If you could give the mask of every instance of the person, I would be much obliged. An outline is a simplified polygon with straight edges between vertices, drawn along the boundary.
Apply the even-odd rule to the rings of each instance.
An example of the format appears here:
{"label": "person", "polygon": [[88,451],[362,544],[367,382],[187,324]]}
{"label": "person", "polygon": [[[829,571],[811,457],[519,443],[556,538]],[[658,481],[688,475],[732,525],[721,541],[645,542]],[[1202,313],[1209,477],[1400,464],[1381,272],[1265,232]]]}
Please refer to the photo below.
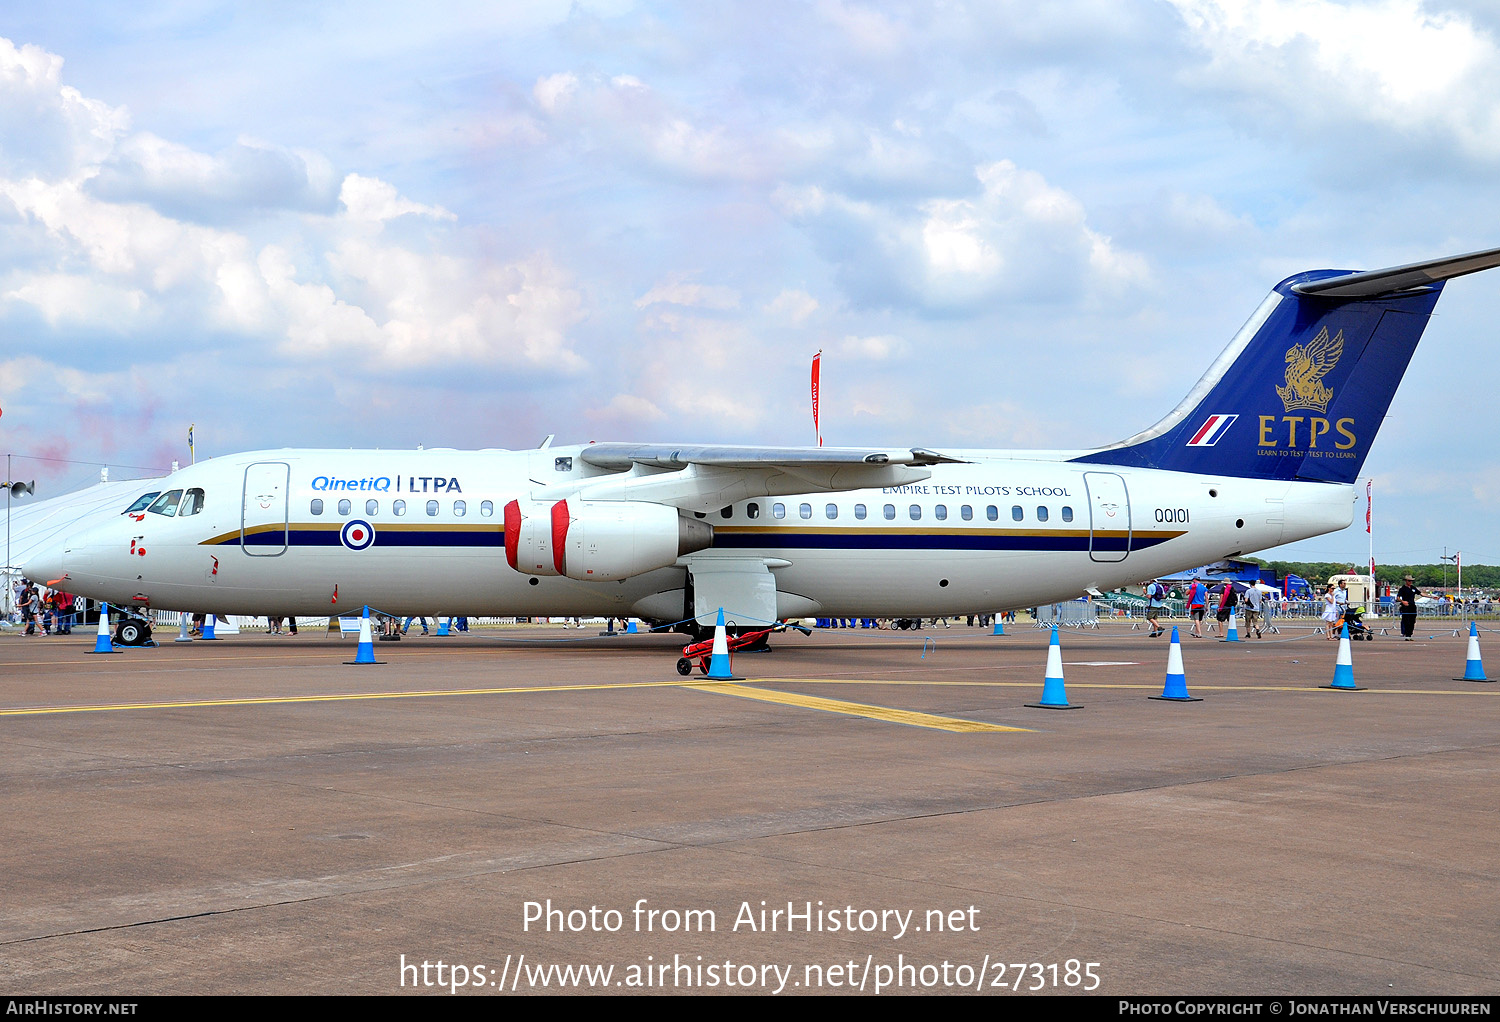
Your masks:
{"label": "person", "polygon": [[1342,613],[1337,604],[1334,584],[1329,584],[1326,588],[1324,595],[1324,609],[1322,613],[1322,619],[1325,623],[1326,639],[1331,640],[1338,638],[1336,633],[1337,625],[1342,621]]}
{"label": "person", "polygon": [[1204,637],[1202,626],[1206,613],[1207,587],[1199,580],[1194,580],[1189,588],[1187,600],[1191,622],[1190,635],[1196,637]]}
{"label": "person", "polygon": [[1147,621],[1150,629],[1147,637],[1155,637],[1163,633],[1164,629],[1158,620],[1164,604],[1164,587],[1158,582],[1154,581],[1142,582],[1144,592],[1148,601],[1146,612]]}
{"label": "person", "polygon": [[1401,632],[1405,641],[1413,641],[1413,634],[1416,621],[1417,609],[1417,599],[1421,594],[1414,584],[1415,580],[1411,574],[1406,574],[1403,579],[1403,584],[1397,591],[1397,605],[1401,621]]}
{"label": "person", "polygon": [[37,592],[30,582],[26,580],[17,600],[17,606],[22,620],[26,625],[24,635],[31,636],[36,635],[36,625],[39,619]]}
{"label": "person", "polygon": [[1252,585],[1246,589],[1245,599],[1246,607],[1245,615],[1247,639],[1253,633],[1256,638],[1263,637],[1261,627],[1264,592],[1256,585]]}
{"label": "person", "polygon": [[416,615],[412,615],[407,617],[405,621],[400,627],[400,631],[403,635],[407,633],[412,622],[416,621],[420,623],[422,630],[421,634],[425,635],[429,634],[428,624],[425,616]]}
{"label": "person", "polygon": [[1225,581],[1216,612],[1216,621],[1222,623],[1228,621],[1238,603],[1238,598],[1233,583]]}
{"label": "person", "polygon": [[[1339,615],[1339,621],[1342,622],[1349,608],[1349,594],[1346,580],[1341,579],[1334,593],[1335,602]],[[1336,638],[1339,630],[1336,625],[1334,630]]]}

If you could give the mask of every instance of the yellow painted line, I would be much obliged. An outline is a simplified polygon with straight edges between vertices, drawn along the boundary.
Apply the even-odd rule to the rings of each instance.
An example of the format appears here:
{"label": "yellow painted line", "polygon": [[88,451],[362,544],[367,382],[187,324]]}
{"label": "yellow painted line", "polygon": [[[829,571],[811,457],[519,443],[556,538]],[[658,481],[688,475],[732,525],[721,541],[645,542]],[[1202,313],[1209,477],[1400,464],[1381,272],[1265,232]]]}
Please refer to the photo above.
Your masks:
{"label": "yellow painted line", "polygon": [[[1014,682],[957,680],[950,681],[883,679],[775,678],[751,680],[789,684],[869,685],[955,687],[1039,688],[1042,681]],[[1336,691],[1322,687],[1328,682],[1320,682],[1297,686],[1205,685],[1189,682],[1190,690],[1233,692],[1313,692]],[[1500,690],[1467,689],[1449,690],[1392,689],[1363,688],[1359,690],[1380,694],[1411,695],[1457,695],[1500,696]],[[1136,684],[1075,682],[1068,681],[1066,687],[1084,689],[1111,689],[1156,691],[1162,688],[1162,683]]]}
{"label": "yellow painted line", "polygon": [[388,700],[508,694],[544,694],[558,692],[643,688],[661,688],[682,687],[678,681],[617,683],[583,685],[406,691],[295,696],[273,696],[215,700],[193,700],[15,708],[0,709],[0,717],[152,709],[224,707],[379,700]]}
{"label": "yellow painted line", "polygon": [[994,724],[814,696],[748,687],[741,684],[723,684],[715,686],[697,685],[686,685],[682,687],[775,703],[814,709],[914,726],[953,732],[1027,732],[1029,729]]}

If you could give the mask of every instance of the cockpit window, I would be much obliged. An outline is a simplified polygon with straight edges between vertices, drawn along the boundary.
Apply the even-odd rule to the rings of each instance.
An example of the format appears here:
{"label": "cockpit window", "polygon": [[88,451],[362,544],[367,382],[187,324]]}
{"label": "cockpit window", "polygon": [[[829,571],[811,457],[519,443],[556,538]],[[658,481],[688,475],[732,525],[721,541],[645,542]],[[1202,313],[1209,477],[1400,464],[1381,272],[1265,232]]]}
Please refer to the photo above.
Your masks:
{"label": "cockpit window", "polygon": [[148,512],[170,517],[175,516],[183,495],[183,490],[177,489],[165,492],[148,508]]}
{"label": "cockpit window", "polygon": [[152,491],[141,496],[130,505],[122,514],[125,514],[145,511],[151,504],[161,493],[161,491]]}
{"label": "cockpit window", "polygon": [[196,514],[203,510],[205,498],[204,491],[200,488],[191,488],[186,491],[178,516],[186,516]]}

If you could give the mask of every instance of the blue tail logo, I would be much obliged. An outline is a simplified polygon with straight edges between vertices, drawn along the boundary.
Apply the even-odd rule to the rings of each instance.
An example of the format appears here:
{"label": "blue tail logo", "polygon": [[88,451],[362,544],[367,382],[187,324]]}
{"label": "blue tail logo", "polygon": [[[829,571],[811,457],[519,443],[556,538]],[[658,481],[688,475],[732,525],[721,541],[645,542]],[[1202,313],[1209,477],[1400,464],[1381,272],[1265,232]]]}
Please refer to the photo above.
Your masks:
{"label": "blue tail logo", "polygon": [[1278,284],[1184,401],[1159,423],[1131,438],[1072,459],[1077,462],[1243,477],[1351,483],[1357,476],[1447,279],[1500,265],[1500,248],[1485,252],[1376,271],[1313,270],[1298,274]]}
{"label": "blue tail logo", "polygon": [[1306,410],[1325,413],[1333,395],[1332,391],[1321,383],[1322,377],[1335,367],[1343,351],[1344,337],[1342,330],[1330,341],[1326,325],[1313,341],[1306,345],[1294,344],[1286,353],[1285,387],[1277,387],[1276,392],[1283,402],[1285,411]]}

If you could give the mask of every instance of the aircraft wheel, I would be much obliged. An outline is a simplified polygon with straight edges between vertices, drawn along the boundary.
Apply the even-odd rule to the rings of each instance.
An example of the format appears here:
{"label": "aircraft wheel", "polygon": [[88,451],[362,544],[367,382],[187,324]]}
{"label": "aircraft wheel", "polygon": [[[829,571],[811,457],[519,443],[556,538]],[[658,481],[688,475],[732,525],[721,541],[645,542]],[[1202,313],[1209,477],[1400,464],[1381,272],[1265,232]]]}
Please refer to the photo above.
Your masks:
{"label": "aircraft wheel", "polygon": [[131,621],[124,621],[117,626],[115,638],[121,645],[134,646],[142,645],[149,637],[149,630],[139,622]]}
{"label": "aircraft wheel", "polygon": [[684,657],[677,660],[676,668],[679,675],[686,676],[690,675],[692,670],[692,661]]}

